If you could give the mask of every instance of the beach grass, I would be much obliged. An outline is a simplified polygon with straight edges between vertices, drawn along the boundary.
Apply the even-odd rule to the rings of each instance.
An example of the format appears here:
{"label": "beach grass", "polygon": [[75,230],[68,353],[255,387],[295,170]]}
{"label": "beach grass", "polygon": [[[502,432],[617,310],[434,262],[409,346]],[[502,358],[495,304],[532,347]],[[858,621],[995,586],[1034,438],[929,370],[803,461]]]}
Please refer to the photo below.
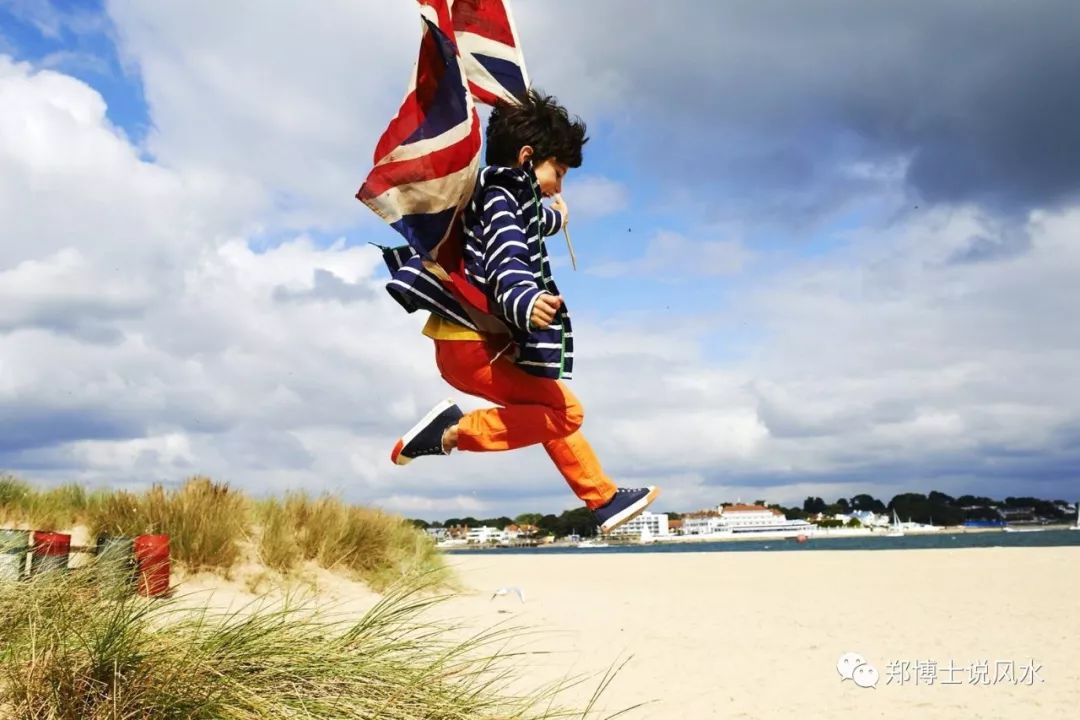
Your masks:
{"label": "beach grass", "polygon": [[268,566],[281,570],[291,569],[300,560],[310,560],[325,568],[344,571],[363,580],[378,591],[410,575],[447,578],[443,563],[431,540],[399,517],[376,509],[349,505],[334,496],[311,497],[300,492],[289,494],[284,500],[270,499],[260,502],[257,511],[261,524],[259,544],[260,555]]}
{"label": "beach grass", "polygon": [[67,484],[45,490],[38,491],[24,481],[10,475],[0,475],[0,521],[21,520],[43,528],[57,528],[70,526],[86,513],[91,503],[97,499],[96,495],[88,492],[84,487],[76,484]]}
{"label": "beach grass", "polygon": [[425,576],[390,588],[381,601],[358,620],[347,620],[303,601],[265,602],[227,613],[191,605],[189,598],[149,600],[136,597],[111,599],[95,591],[93,567],[44,575],[25,583],[0,584],[0,715],[38,720],[187,720],[280,718],[392,720],[540,720],[594,717],[590,708],[558,708],[559,695],[581,677],[518,695],[508,689],[520,677],[506,649],[508,640],[519,635],[521,628],[492,628],[460,640],[461,635],[424,617],[425,611],[441,600]]}
{"label": "beach grass", "polygon": [[223,483],[195,475],[174,489],[156,485],[143,492],[91,490],[72,484],[40,490],[17,478],[7,475],[0,476],[0,522],[36,530],[63,530],[85,525],[90,537],[168,534],[172,560],[189,572],[210,571],[226,575],[240,563],[250,559],[284,575],[296,571],[307,561],[363,580],[378,591],[408,576],[449,577],[433,541],[402,518],[376,509],[352,505],[334,496],[311,497],[303,493],[290,493],[284,498],[253,499]]}
{"label": "beach grass", "polygon": [[131,536],[145,534],[165,534],[169,536],[171,556],[192,572],[207,570],[229,571],[241,558],[241,544],[246,536],[249,518],[249,501],[242,493],[202,476],[194,476],[177,489],[167,490],[158,484],[140,495],[126,492],[112,493],[93,504],[86,516],[86,523],[92,535]]}

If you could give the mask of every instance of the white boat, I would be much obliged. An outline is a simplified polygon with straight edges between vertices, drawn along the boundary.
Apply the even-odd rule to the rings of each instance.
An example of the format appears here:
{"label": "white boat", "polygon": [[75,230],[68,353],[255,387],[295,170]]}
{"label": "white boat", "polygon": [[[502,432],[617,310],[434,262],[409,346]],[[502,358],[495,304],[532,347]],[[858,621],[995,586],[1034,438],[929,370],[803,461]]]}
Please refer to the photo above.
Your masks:
{"label": "white boat", "polygon": [[893,522],[891,528],[886,534],[887,537],[901,537],[905,535],[902,523],[900,521],[895,509],[893,511]]}
{"label": "white boat", "polygon": [[655,538],[652,533],[647,524],[642,527],[642,529],[639,538],[639,544],[650,544],[655,542]]}
{"label": "white boat", "polygon": [[599,539],[594,538],[578,542],[574,547],[581,548],[603,548],[610,547],[609,544]]}
{"label": "white boat", "polygon": [[1041,532],[1045,530],[1045,528],[1039,527],[1015,527],[1006,525],[1003,530],[1009,533],[1024,533]]}

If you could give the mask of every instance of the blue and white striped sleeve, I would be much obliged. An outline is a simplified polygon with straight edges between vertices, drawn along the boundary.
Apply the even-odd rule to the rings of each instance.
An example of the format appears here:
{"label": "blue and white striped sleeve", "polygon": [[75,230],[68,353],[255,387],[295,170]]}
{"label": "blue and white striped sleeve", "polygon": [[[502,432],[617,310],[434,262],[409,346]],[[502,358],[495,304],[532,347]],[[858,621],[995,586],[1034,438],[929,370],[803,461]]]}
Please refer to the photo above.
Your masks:
{"label": "blue and white striped sleeve", "polygon": [[483,262],[489,288],[493,291],[504,318],[518,328],[527,331],[531,329],[529,321],[534,304],[542,293],[529,267],[529,250],[516,205],[508,196],[500,192],[493,192],[484,200],[482,237],[484,252]]}
{"label": "blue and white striped sleeve", "polygon": [[546,206],[542,206],[542,224],[540,230],[542,236],[549,236],[559,232],[562,226],[562,214],[555,210]]}

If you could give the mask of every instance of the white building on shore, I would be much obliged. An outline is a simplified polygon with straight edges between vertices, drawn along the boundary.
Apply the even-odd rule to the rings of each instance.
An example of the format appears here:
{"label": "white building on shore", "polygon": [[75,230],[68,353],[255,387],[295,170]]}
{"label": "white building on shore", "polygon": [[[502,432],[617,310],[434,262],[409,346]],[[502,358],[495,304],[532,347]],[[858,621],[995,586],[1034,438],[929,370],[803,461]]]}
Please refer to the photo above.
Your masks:
{"label": "white building on shore", "polygon": [[610,534],[614,537],[627,537],[666,538],[670,535],[668,514],[656,513],[645,511],[616,529]]}
{"label": "white building on shore", "polygon": [[723,526],[734,534],[748,534],[791,535],[808,534],[816,529],[814,525],[804,520],[789,520],[778,510],[758,505],[749,505],[737,504],[718,508]]}
{"label": "white building on shore", "polygon": [[891,523],[891,518],[886,514],[877,514],[871,511],[865,510],[854,510],[846,517],[836,516],[838,519],[842,519],[846,522],[852,519],[858,520],[863,527],[888,527]]}
{"label": "white building on shore", "polygon": [[494,527],[483,526],[476,528],[470,528],[466,536],[466,542],[469,544],[487,544],[502,543],[508,541],[508,537],[506,532]]}
{"label": "white building on shore", "polygon": [[425,528],[424,532],[434,541],[439,542],[447,540],[449,536],[448,529],[443,527],[431,527]]}
{"label": "white building on shore", "polygon": [[804,520],[788,520],[781,511],[758,505],[735,504],[726,506],[722,505],[715,510],[686,514],[683,519],[683,535],[698,535],[782,537],[795,537],[799,535],[808,535],[816,531],[816,526]]}
{"label": "white building on shore", "polygon": [[690,513],[683,515],[682,522],[682,535],[713,535],[722,533],[724,531],[723,526],[720,520],[720,514],[715,511],[710,510]]}

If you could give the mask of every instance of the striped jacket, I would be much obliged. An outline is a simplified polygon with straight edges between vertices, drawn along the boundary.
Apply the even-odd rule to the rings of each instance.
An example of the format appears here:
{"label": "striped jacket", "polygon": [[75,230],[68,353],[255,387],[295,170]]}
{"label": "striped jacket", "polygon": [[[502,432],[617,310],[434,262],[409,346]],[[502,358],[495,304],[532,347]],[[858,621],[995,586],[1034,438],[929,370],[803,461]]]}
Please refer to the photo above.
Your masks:
{"label": "striped jacket", "polygon": [[470,285],[483,292],[494,317],[478,318],[477,311],[465,308],[409,246],[383,249],[384,258],[392,276],[386,290],[409,312],[423,309],[475,330],[492,332],[490,321],[494,321],[498,332],[507,332],[516,346],[515,363],[529,374],[556,379],[571,379],[573,367],[573,337],[569,315],[564,303],[547,329],[530,328],[529,318],[537,298],[545,292],[558,296],[543,238],[561,230],[561,214],[542,205],[536,178],[531,170],[490,166],[480,172],[475,191],[463,214],[464,246],[464,274]]}

